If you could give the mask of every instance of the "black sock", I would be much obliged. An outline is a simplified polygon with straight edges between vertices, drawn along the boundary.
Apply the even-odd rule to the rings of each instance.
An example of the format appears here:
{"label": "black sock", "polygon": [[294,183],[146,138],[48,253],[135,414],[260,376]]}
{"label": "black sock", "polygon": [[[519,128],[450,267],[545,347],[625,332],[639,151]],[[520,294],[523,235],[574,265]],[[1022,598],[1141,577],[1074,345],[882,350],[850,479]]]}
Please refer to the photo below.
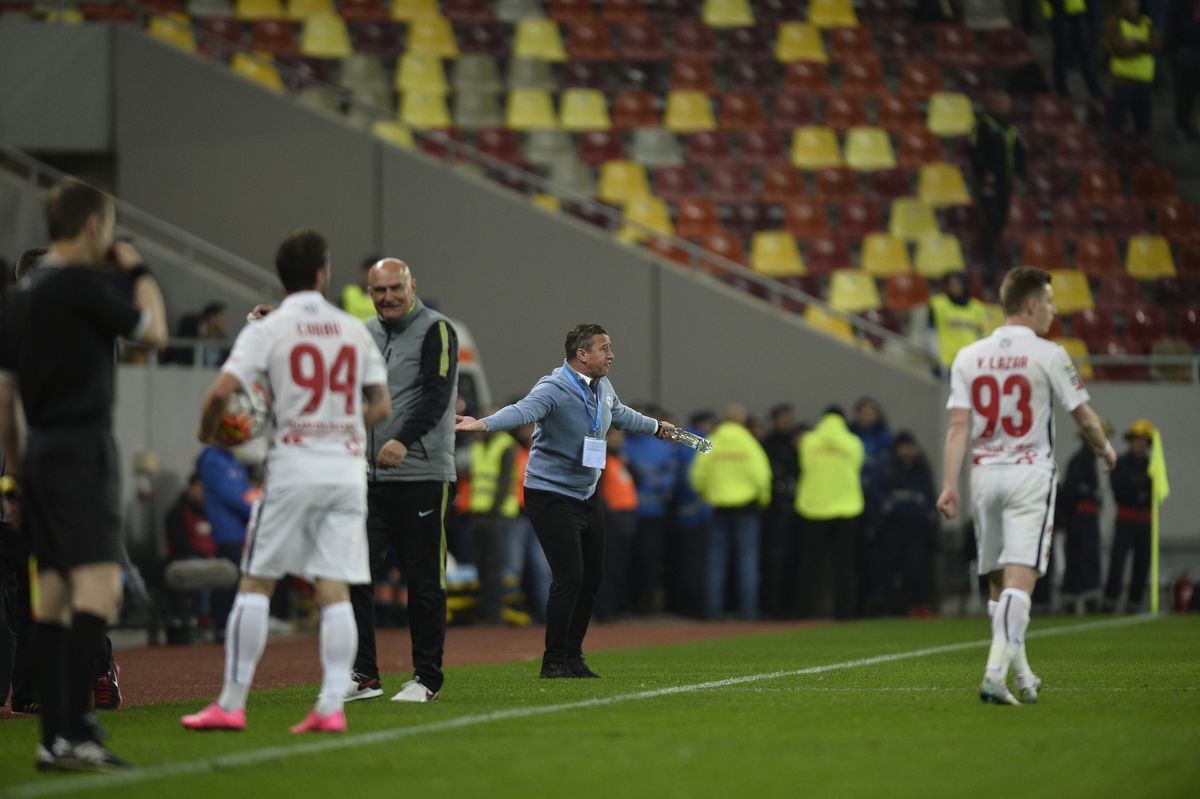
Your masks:
{"label": "black sock", "polygon": [[33,635],[33,653],[35,681],[39,695],[43,745],[50,749],[55,737],[63,733],[63,698],[66,686],[66,658],[65,643],[67,630],[63,626],[39,621],[34,624]]}
{"label": "black sock", "polygon": [[89,709],[92,684],[96,676],[95,669],[97,653],[104,650],[106,622],[105,618],[83,611],[75,611],[72,617],[72,625],[66,636],[67,674],[68,680],[64,716],[68,737],[73,740],[80,740],[90,736],[90,731],[84,721]]}

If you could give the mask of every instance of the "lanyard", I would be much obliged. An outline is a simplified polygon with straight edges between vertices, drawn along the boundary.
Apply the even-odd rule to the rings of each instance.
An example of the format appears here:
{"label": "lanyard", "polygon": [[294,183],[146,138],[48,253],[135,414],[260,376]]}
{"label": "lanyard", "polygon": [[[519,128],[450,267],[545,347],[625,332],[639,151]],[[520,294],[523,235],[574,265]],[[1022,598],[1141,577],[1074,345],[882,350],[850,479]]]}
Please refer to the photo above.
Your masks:
{"label": "lanyard", "polygon": [[588,390],[571,367],[564,362],[564,366],[568,375],[579,391],[585,407],[591,427],[591,435],[595,436],[600,431],[600,416],[599,397],[598,386],[596,393],[596,410],[595,415],[593,415],[587,398]]}

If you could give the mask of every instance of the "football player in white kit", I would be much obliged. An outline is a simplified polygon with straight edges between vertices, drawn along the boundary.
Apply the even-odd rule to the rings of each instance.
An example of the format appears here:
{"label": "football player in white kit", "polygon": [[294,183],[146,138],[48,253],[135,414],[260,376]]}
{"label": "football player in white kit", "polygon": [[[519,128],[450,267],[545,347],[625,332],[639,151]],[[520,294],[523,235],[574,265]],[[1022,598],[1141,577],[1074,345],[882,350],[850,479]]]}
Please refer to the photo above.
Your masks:
{"label": "football player in white kit", "polygon": [[302,230],[287,236],[276,253],[276,266],[287,295],[277,310],[243,328],[223,369],[204,399],[198,437],[205,444],[221,446],[217,433],[228,396],[259,381],[268,386],[273,396],[274,431],[267,461],[267,478],[263,497],[248,528],[239,591],[227,624],[224,685],[219,698],[203,710],[180,719],[185,728],[197,730],[243,730],[246,723],[245,705],[256,667],[266,645],[270,597],[278,579],[289,573],[313,581],[316,604],[321,608],[320,645],[323,680],[315,708],[291,732],[341,732],[347,729],[342,705],[358,640],[347,585],[370,581],[366,533],[366,478],[363,453],[367,429],[391,415],[383,358],[361,321],[328,303],[323,296],[330,274],[327,243],[316,231]]}
{"label": "football player in white kit", "polygon": [[1000,291],[1006,322],[989,336],[961,349],[952,364],[948,427],[945,441],[943,489],[937,504],[947,519],[956,517],[959,502],[958,483],[964,456],[969,445],[973,467],[970,478],[978,552],[978,572],[989,577],[991,601],[987,604],[992,621],[992,643],[980,692],[982,701],[1008,705],[1021,704],[1007,686],[1007,676],[1011,665],[1022,702],[1036,703],[1040,680],[1030,669],[1023,644],[1030,617],[1031,595],[1037,578],[1046,572],[1053,520],[1057,470],[1053,456],[1055,402],[1072,415],[1086,442],[1110,470],[1116,458],[1099,420],[1087,403],[1089,396],[1068,354],[1060,345],[1039,337],[1048,330],[1056,313],[1049,272],[1031,267],[1016,267],[1005,276]]}

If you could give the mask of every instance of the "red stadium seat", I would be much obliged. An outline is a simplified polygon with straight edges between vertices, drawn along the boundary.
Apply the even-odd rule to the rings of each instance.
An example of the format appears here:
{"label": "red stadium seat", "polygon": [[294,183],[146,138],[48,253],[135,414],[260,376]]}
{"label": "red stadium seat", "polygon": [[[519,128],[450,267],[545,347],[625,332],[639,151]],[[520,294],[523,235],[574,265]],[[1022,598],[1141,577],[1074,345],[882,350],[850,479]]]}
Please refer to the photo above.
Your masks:
{"label": "red stadium seat", "polygon": [[547,8],[547,16],[562,25],[594,21],[596,17],[593,11],[591,0],[549,0]]}
{"label": "red stadium seat", "polygon": [[1125,334],[1126,342],[1135,346],[1139,352],[1147,352],[1154,343],[1170,336],[1165,312],[1163,308],[1144,304],[1125,309]]}
{"label": "red stadium seat", "polygon": [[787,163],[768,163],[763,166],[761,178],[762,184],[761,199],[765,202],[776,204],[785,204],[791,200],[804,194],[805,188],[805,178],[804,174]]}
{"label": "red stadium seat", "polygon": [[829,55],[832,60],[839,62],[845,62],[876,57],[874,44],[869,29],[864,27],[834,28],[829,33]]}
{"label": "red stadium seat", "polygon": [[1019,241],[1028,236],[1042,233],[1042,227],[1037,206],[1030,198],[1014,195],[1010,202],[1010,207],[1003,236],[1007,241]]}
{"label": "red stadium seat", "polygon": [[885,60],[899,62],[919,61],[926,57],[924,46],[919,31],[908,25],[888,25],[880,30],[881,42],[879,53]]}
{"label": "red stadium seat", "polygon": [[805,10],[808,3],[801,0],[757,0],[754,5],[756,21],[770,25],[776,25],[781,22],[801,19],[805,18]]}
{"label": "red stadium seat", "polygon": [[739,62],[752,61],[756,62],[769,61],[773,59],[773,43],[774,29],[763,26],[734,28],[727,31],[725,41],[727,56],[731,66]]}
{"label": "red stadium seat", "polygon": [[644,243],[647,248],[662,257],[682,265],[691,265],[692,257],[687,251],[670,239],[656,235],[651,237]]}
{"label": "red stadium seat", "polygon": [[753,188],[748,170],[740,165],[734,164],[718,164],[709,168],[708,181],[708,195],[718,202],[725,203],[740,203],[751,202],[758,199]]}
{"label": "red stadium seat", "polygon": [[843,236],[852,240],[858,240],[871,233],[884,232],[888,229],[882,205],[878,200],[854,198],[842,203],[839,210],[837,231]]}
{"label": "red stadium seat", "polygon": [[740,139],[740,158],[744,163],[760,165],[765,165],[771,163],[789,163],[789,157],[782,145],[779,135],[773,132],[757,131],[749,131],[741,134]]}
{"label": "red stadium seat", "polygon": [[658,62],[626,61],[616,61],[613,67],[614,74],[613,79],[615,89],[619,91],[658,91],[666,84],[662,76],[662,65]]}
{"label": "red stadium seat", "polygon": [[1159,205],[1157,211],[1157,227],[1158,233],[1174,242],[1181,242],[1194,238],[1200,234],[1200,227],[1195,208],[1189,203],[1176,197],[1166,200]]}
{"label": "red stadium seat", "polygon": [[[1097,380],[1130,381],[1138,381],[1147,379],[1146,371],[1143,366],[1131,364],[1099,364],[1094,367]],[[1099,343],[1095,351],[1099,354],[1111,356],[1121,356],[1143,354],[1129,344],[1113,337]]]}
{"label": "red stadium seat", "polygon": [[1148,164],[1144,164],[1137,167],[1133,172],[1130,195],[1133,201],[1148,204],[1157,204],[1167,202],[1177,197],[1176,187],[1170,170],[1165,167]]}
{"label": "red stadium seat", "polygon": [[879,100],[877,124],[893,134],[915,132],[927,133],[924,117],[917,102],[911,97],[885,94]]}
{"label": "red stadium seat", "polygon": [[655,18],[670,21],[684,21],[688,18],[694,18],[699,16],[700,0],[656,0],[651,6],[650,11]]}
{"label": "red stadium seat", "polygon": [[1119,203],[1125,199],[1119,178],[1113,169],[1106,167],[1088,168],[1081,171],[1079,179],[1079,199],[1085,205],[1101,207],[1113,205]]}
{"label": "red stadium seat", "polygon": [[699,185],[694,168],[685,165],[662,167],[654,171],[653,179],[654,194],[664,200],[670,202],[676,202],[682,199],[699,193]]}
{"label": "red stadium seat", "polygon": [[516,165],[524,165],[524,160],[520,146],[520,140],[516,132],[506,128],[490,128],[476,131],[474,146],[480,152],[498,160]]}
{"label": "red stadium seat", "polygon": [[1113,237],[1107,234],[1088,233],[1078,237],[1075,243],[1076,250],[1075,267],[1089,276],[1107,280],[1123,273],[1124,268]]}
{"label": "red stadium seat", "polygon": [[506,60],[510,55],[508,32],[504,24],[496,21],[457,24],[457,37],[461,52],[465,54],[478,54],[489,55],[497,59]]}
{"label": "red stadium seat", "polygon": [[825,125],[837,131],[844,132],[854,127],[871,125],[866,103],[866,98],[861,96],[842,96],[834,95],[825,100]]}
{"label": "red stadium seat", "polygon": [[621,91],[614,96],[612,104],[612,119],[613,127],[619,129],[627,129],[659,126],[659,115],[656,109],[653,95],[645,91]]}
{"label": "red stadium seat", "polygon": [[1061,196],[1053,202],[1052,221],[1051,227],[1055,236],[1067,240],[1074,240],[1095,231],[1090,210],[1085,208],[1076,200],[1070,197]]}
{"label": "red stadium seat", "polygon": [[1115,326],[1110,312],[1105,309],[1098,308],[1079,311],[1071,317],[1071,332],[1073,337],[1083,340],[1088,346],[1089,350],[1094,352],[1099,351],[1101,344],[1115,335]]}
{"label": "red stadium seat", "polygon": [[[721,230],[699,237],[696,243],[709,252],[744,266],[746,262],[744,243],[741,238],[725,230]],[[719,276],[723,276],[729,273],[724,267],[708,260],[704,267],[709,271]]]}
{"label": "red stadium seat", "polygon": [[631,60],[650,61],[659,61],[667,58],[668,54],[662,40],[661,31],[657,24],[646,22],[637,22],[623,25],[620,29],[621,51],[623,58]]}
{"label": "red stadium seat", "polygon": [[990,64],[1009,70],[1033,62],[1034,58],[1030,49],[1027,37],[1020,29],[1010,27],[993,30],[986,35],[984,52],[986,61]]}
{"label": "red stadium seat", "polygon": [[487,0],[442,0],[441,5],[442,15],[456,23],[480,23],[492,21],[493,19]]}
{"label": "red stadium seat", "polygon": [[198,28],[204,33],[211,34],[197,36],[198,51],[205,56],[224,60],[244,45],[244,29],[242,24],[238,19],[218,17],[210,17],[198,20]]}
{"label": "red stadium seat", "polygon": [[1142,288],[1139,281],[1126,274],[1119,274],[1105,275],[1104,279],[1098,282],[1094,300],[1097,307],[1112,310],[1117,310],[1133,304],[1142,302]]}
{"label": "red stadium seat", "polygon": [[699,239],[725,231],[716,204],[710,199],[699,197],[681,199],[676,205],[675,220],[676,236],[688,239]]}
{"label": "red stadium seat", "polygon": [[963,25],[939,25],[934,30],[934,41],[933,50],[934,56],[940,63],[955,67],[969,67],[980,66],[985,62],[977,47],[974,33]]}
{"label": "red stadium seat", "polygon": [[605,91],[608,87],[607,73],[603,61],[573,60],[563,64],[562,83],[563,88],[585,88]]}
{"label": "red stadium seat", "polygon": [[859,199],[860,192],[857,174],[844,167],[835,167],[818,171],[815,178],[816,196],[826,202],[846,202]]}
{"label": "red stadium seat", "polygon": [[790,94],[779,94],[774,97],[771,122],[771,126],[773,130],[790,132],[797,127],[816,124],[819,118],[813,107],[813,101],[805,96]]}
{"label": "red stadium seat", "polygon": [[829,237],[831,233],[828,217],[824,203],[804,197],[794,197],[788,201],[785,207],[785,229],[792,233],[797,239],[802,240]]}
{"label": "red stadium seat", "polygon": [[974,205],[956,205],[943,209],[943,222],[942,227],[945,232],[957,237],[965,248],[974,246],[979,239],[981,230],[980,226],[979,213]]}
{"label": "red stadium seat", "polygon": [[1200,350],[1200,306],[1192,306],[1182,310],[1179,315],[1177,326],[1178,336],[1189,344],[1196,350]]}
{"label": "red stadium seat", "polygon": [[676,58],[693,60],[716,61],[721,59],[721,53],[714,30],[705,24],[699,19],[683,19],[674,24],[674,54]]}
{"label": "red stadium seat", "polygon": [[568,37],[567,52],[571,59],[579,60],[602,61],[611,60],[616,57],[608,25],[602,21],[591,19],[586,21],[576,22],[567,27]]}
{"label": "red stadium seat", "polygon": [[725,164],[733,161],[730,134],[717,131],[702,131],[687,136],[687,150],[686,159],[688,163],[700,165]]}
{"label": "red stadium seat", "polygon": [[1102,165],[1103,159],[1098,143],[1092,133],[1075,126],[1068,126],[1059,131],[1056,144],[1054,159],[1055,164],[1062,168],[1077,170],[1092,168]]}
{"label": "red stadium seat", "polygon": [[1025,238],[1022,248],[1022,264],[1049,270],[1069,269],[1069,265],[1066,255],[1059,240],[1053,236],[1044,233],[1029,236]]}
{"label": "red stadium seat", "polygon": [[924,277],[912,274],[900,274],[887,277],[885,284],[883,302],[885,307],[901,313],[906,313],[918,307],[928,304],[930,297],[930,291],[928,283]]}
{"label": "red stadium seat", "polygon": [[[902,322],[897,312],[887,308],[867,310],[859,315],[863,319],[887,330],[896,335],[902,335]],[[865,333],[865,338],[877,349],[883,346],[884,340],[882,336],[874,333]]]}
{"label": "red stadium seat", "polygon": [[389,19],[389,10],[382,0],[342,0],[338,10],[342,17],[349,22],[366,20],[383,21]]}
{"label": "red stadium seat", "polygon": [[1104,220],[1100,227],[1116,239],[1126,239],[1132,236],[1151,232],[1151,228],[1146,219],[1145,210],[1142,206],[1131,203],[1122,199],[1114,201],[1102,209]]}
{"label": "red stadium seat", "polygon": [[872,197],[887,201],[914,196],[912,173],[906,169],[890,169],[878,170],[869,174],[868,179],[869,191]]}
{"label": "red stadium seat", "polygon": [[793,94],[813,96],[827,96],[833,94],[826,65],[821,63],[802,61],[794,61],[786,65],[784,75],[784,91]]}
{"label": "red stadium seat", "polygon": [[1036,137],[1055,137],[1058,132],[1067,128],[1078,128],[1078,122],[1075,115],[1075,109],[1069,98],[1062,97],[1050,94],[1043,94],[1035,96],[1033,110],[1033,131]]}
{"label": "red stadium seat", "polygon": [[[121,3],[101,2],[93,3],[80,3],[78,9],[89,22],[123,23],[129,23],[138,21],[134,7]],[[7,10],[17,11],[22,13],[33,9],[19,7],[10,9],[5,8],[6,4],[0,4],[0,15],[4,15]],[[174,11],[178,12],[178,6],[174,6]]]}
{"label": "red stadium seat", "polygon": [[854,259],[853,252],[843,239],[828,236],[809,240],[806,244],[807,255],[806,265],[810,273],[817,275],[828,274],[839,269],[854,269]]}
{"label": "red stadium seat", "polygon": [[935,62],[914,60],[905,63],[902,69],[899,94],[918,100],[927,100],[931,94],[945,90],[941,66]]}
{"label": "red stadium seat", "polygon": [[1047,164],[1035,169],[1029,170],[1026,179],[1028,192],[1039,205],[1047,206],[1062,197],[1075,195],[1072,172],[1053,164]]}
{"label": "red stadium seat", "polygon": [[1154,282],[1152,293],[1154,303],[1161,308],[1172,310],[1190,303],[1193,299],[1190,295],[1190,284],[1175,278],[1162,278]]}
{"label": "red stadium seat", "polygon": [[865,95],[878,95],[888,92],[882,64],[877,58],[867,57],[841,64],[841,94],[846,97],[861,97]]}
{"label": "red stadium seat", "polygon": [[724,130],[749,131],[758,131],[767,129],[766,115],[760,94],[751,92],[730,92],[722,95],[718,122],[718,126]]}
{"label": "red stadium seat", "polygon": [[647,16],[641,0],[605,0],[602,4],[602,16],[607,22],[624,24],[633,23],[641,23],[646,21]]}
{"label": "red stadium seat", "polygon": [[621,136],[613,131],[590,131],[580,134],[579,154],[580,160],[592,166],[598,166],[606,161],[624,160],[626,156]]}
{"label": "red stadium seat", "polygon": [[1177,267],[1178,274],[1189,275],[1200,276],[1200,237],[1193,238],[1181,243],[1178,250]]}
{"label": "red stadium seat", "polygon": [[296,39],[296,32],[293,23],[287,20],[267,19],[257,20],[253,25],[251,39],[251,49],[257,52],[265,52],[280,56],[298,56],[299,52]]}
{"label": "red stadium seat", "polygon": [[728,66],[729,74],[728,83],[730,90],[741,91],[753,91],[763,93],[772,92],[775,88],[775,67],[774,62],[767,60],[738,59],[730,62]]}
{"label": "red stadium seat", "polygon": [[739,202],[730,205],[726,227],[731,231],[748,238],[761,231],[771,229],[773,225],[768,206],[759,202]]}
{"label": "red stadium seat", "polygon": [[718,94],[719,92],[710,61],[691,61],[682,59],[674,62],[672,66],[670,89],[675,90],[692,90],[699,91],[709,94]]}
{"label": "red stadium seat", "polygon": [[899,135],[900,148],[898,158],[898,166],[904,169],[916,169],[925,164],[943,161],[943,153],[940,139],[931,132],[922,129],[905,132]]}

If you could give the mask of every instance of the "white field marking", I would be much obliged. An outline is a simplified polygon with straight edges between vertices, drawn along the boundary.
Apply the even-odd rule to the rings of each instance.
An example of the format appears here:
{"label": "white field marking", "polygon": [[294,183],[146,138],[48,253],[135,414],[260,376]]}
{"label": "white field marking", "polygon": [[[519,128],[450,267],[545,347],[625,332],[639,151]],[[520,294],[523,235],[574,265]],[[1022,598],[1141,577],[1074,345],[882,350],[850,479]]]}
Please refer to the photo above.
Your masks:
{"label": "white field marking", "polygon": [[[875,656],[798,669],[783,670],[544,706],[513,708],[428,723],[364,733],[325,737],[313,742],[230,753],[195,761],[164,764],[114,773],[90,775],[56,780],[27,782],[8,791],[6,795],[18,799],[58,795],[226,770],[265,762],[377,744],[414,736],[448,731],[483,724],[728,687],[790,677],[818,674],[966,650],[991,645],[990,638]],[[1147,614],[1039,630],[1028,633],[1027,638],[1056,636],[1143,623],[1156,618]]]}

